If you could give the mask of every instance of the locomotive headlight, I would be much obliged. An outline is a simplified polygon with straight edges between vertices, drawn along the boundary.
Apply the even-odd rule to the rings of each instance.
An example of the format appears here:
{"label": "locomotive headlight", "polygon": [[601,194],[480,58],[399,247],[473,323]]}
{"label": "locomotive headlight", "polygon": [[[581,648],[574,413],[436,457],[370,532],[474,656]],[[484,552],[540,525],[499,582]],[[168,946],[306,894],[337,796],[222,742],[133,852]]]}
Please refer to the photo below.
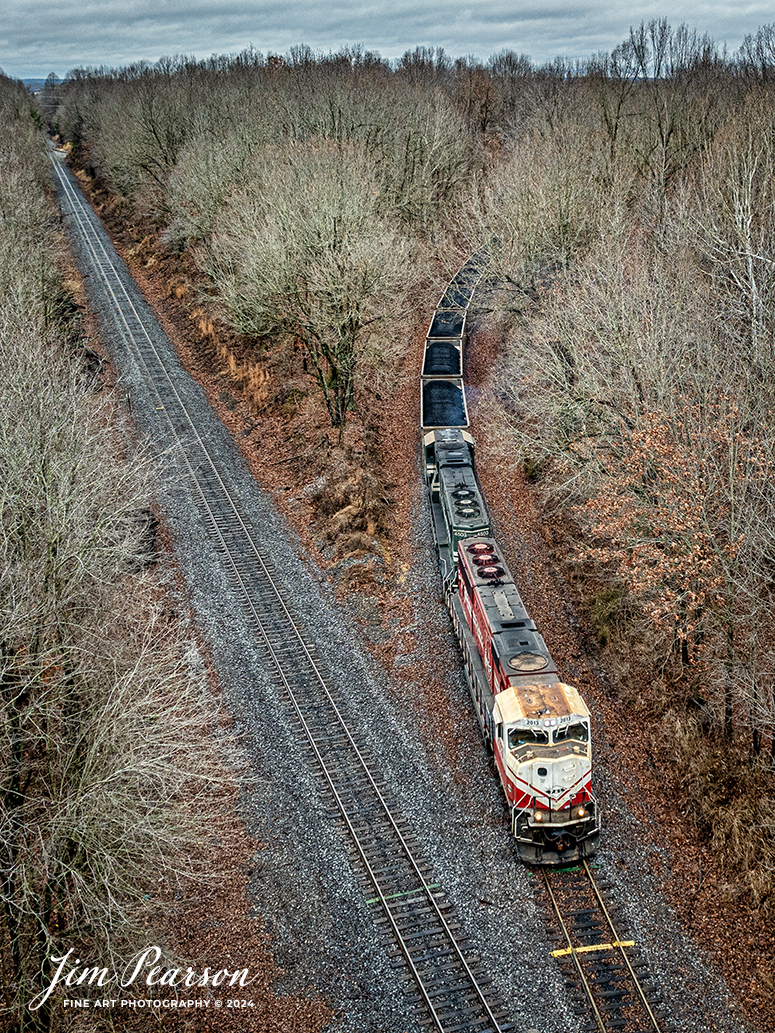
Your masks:
{"label": "locomotive headlight", "polygon": [[534,822],[538,823],[542,822],[543,818],[542,811],[536,810],[533,814],[533,818]]}
{"label": "locomotive headlight", "polygon": [[586,816],[586,809],[582,806],[580,806],[575,809],[574,816],[577,818],[582,818]]}

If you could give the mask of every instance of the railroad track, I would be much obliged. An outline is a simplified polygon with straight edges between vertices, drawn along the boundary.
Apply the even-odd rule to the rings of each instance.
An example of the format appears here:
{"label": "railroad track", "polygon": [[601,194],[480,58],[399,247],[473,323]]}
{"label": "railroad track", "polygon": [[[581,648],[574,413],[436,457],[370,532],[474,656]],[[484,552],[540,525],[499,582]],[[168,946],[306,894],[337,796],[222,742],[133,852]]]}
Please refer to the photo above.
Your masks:
{"label": "railroad track", "polygon": [[308,755],[324,786],[331,809],[346,828],[376,922],[383,931],[419,1022],[442,1033],[497,1033],[511,1029],[504,1010],[486,989],[489,979],[465,948],[465,939],[451,905],[424,862],[421,848],[398,813],[366,743],[351,730],[354,723],[335,687],[334,678],[318,658],[312,638],[293,609],[280,578],[256,545],[257,534],[230,480],[230,472],[220,469],[190,412],[180,370],[157,348],[158,331],[124,285],[122,266],[96,216],[57,157],[51,155],[73,232],[81,238],[93,274],[111,302],[111,324],[155,395],[159,422],[168,428],[168,446],[178,450],[202,514],[244,608],[258,635],[277,690],[283,695],[306,742]]}
{"label": "railroad track", "polygon": [[552,954],[557,959],[570,990],[575,1010],[584,1033],[661,1033],[667,1016],[661,998],[651,982],[647,963],[639,955],[634,941],[618,928],[615,919],[616,906],[609,898],[609,884],[596,878],[586,861],[579,866],[566,869],[534,871],[533,882],[538,897],[544,904],[552,931],[549,936],[557,945]]}

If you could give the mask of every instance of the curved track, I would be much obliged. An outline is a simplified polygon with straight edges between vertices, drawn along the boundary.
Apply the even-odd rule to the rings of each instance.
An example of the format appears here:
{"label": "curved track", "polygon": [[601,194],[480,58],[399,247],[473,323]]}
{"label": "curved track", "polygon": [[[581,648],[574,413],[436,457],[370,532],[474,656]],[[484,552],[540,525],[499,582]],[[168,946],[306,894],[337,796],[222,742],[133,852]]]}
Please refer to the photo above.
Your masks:
{"label": "curved track", "polygon": [[502,1009],[484,989],[489,981],[463,947],[464,939],[447,900],[423,862],[420,848],[407,831],[371,760],[367,746],[351,731],[353,720],[345,713],[330,671],[324,670],[313,645],[271,565],[263,557],[227,472],[218,467],[191,415],[174,371],[159,353],[146,317],[136,306],[117,271],[120,261],[106,244],[99,221],[56,156],[54,164],[75,233],[79,235],[101,287],[111,299],[115,328],[158,398],[157,410],[181,455],[210,532],[227,563],[230,576],[263,643],[268,667],[290,706],[335,810],[347,830],[369,894],[369,902],[379,909],[378,921],[415,988],[408,995],[421,1023],[443,1033],[511,1030]]}

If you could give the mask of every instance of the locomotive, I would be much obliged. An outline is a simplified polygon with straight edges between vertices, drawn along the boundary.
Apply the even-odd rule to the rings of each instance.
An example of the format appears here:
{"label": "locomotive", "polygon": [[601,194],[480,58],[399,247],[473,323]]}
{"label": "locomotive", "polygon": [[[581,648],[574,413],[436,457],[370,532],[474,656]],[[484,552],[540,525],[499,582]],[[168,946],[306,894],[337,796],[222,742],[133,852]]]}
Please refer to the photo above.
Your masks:
{"label": "locomotive", "polygon": [[539,865],[563,865],[593,855],[600,829],[597,805],[591,789],[591,732],[589,711],[576,688],[563,682],[544,640],[526,610],[516,584],[494,538],[483,495],[476,476],[474,440],[470,433],[462,370],[469,303],[487,257],[482,252],[468,261],[450,283],[433,317],[426,340],[421,383],[421,425],[424,467],[445,597],[464,658],[467,681],[483,738],[492,753],[509,808],[511,830],[521,859]]}
{"label": "locomotive", "polygon": [[490,521],[474,469],[474,441],[470,434],[458,429],[448,428],[432,431],[423,438],[427,483],[429,488],[434,529],[443,581],[445,585],[455,576],[458,559],[460,541],[478,535],[489,535]]}
{"label": "locomotive", "polygon": [[482,733],[493,755],[510,810],[511,829],[520,858],[536,864],[559,864],[591,856],[599,831],[596,804],[591,791],[590,713],[576,688],[561,682],[557,666],[525,606],[496,542],[490,537],[476,537],[460,541],[455,590],[447,592],[448,604],[464,656],[467,678]]}

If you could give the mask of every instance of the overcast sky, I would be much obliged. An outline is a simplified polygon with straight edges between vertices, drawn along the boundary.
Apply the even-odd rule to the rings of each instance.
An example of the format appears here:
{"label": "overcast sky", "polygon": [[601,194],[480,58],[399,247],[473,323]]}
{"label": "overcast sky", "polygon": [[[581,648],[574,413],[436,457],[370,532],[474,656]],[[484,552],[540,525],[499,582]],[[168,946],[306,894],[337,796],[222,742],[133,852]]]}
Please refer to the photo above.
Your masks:
{"label": "overcast sky", "polygon": [[404,0],[200,0],[3,0],[0,22],[0,68],[13,78],[44,77],[52,71],[63,77],[73,67],[116,66],[178,54],[200,56],[239,52],[251,45],[261,53],[283,53],[300,42],[325,52],[358,42],[390,59],[418,46],[441,46],[453,57],[472,54],[484,59],[507,47],[541,62],[559,55],[575,58],[610,50],[628,36],[630,26],[666,15],[674,27],[683,21],[736,51],[745,35],[775,20],[772,2],[729,0],[688,0],[680,9],[641,0]]}

